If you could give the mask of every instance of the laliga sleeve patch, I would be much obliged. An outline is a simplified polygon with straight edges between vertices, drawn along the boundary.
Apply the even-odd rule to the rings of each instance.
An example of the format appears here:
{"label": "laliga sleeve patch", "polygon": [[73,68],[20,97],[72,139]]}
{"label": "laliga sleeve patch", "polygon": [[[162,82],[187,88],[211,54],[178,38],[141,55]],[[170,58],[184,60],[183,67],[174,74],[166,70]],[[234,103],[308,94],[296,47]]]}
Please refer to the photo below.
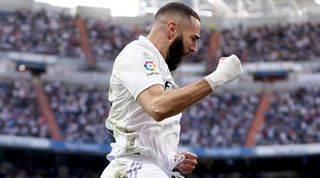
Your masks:
{"label": "laliga sleeve patch", "polygon": [[148,59],[143,62],[143,67],[145,72],[148,77],[151,76],[160,75],[159,69],[155,62],[151,61],[153,60]]}

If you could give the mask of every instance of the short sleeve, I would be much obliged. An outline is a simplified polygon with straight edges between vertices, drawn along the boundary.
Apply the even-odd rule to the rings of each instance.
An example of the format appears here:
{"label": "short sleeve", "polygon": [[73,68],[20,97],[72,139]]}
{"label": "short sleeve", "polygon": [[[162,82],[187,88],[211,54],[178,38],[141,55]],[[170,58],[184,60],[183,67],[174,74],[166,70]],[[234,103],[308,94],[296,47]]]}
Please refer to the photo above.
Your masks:
{"label": "short sleeve", "polygon": [[142,48],[140,49],[134,49],[136,50],[128,49],[121,53],[116,60],[114,68],[115,68],[114,74],[122,83],[134,97],[136,99],[139,94],[146,89],[153,85],[158,84],[164,85],[159,66],[160,66],[159,61],[149,53]]}

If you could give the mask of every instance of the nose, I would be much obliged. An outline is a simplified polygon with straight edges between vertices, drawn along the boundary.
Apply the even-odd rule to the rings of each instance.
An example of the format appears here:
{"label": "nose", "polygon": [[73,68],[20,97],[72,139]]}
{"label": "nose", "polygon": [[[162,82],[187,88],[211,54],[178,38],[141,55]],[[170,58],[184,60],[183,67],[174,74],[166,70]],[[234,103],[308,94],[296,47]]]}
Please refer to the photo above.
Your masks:
{"label": "nose", "polygon": [[196,42],[194,42],[190,48],[190,52],[192,53],[196,53],[198,50],[198,43]]}

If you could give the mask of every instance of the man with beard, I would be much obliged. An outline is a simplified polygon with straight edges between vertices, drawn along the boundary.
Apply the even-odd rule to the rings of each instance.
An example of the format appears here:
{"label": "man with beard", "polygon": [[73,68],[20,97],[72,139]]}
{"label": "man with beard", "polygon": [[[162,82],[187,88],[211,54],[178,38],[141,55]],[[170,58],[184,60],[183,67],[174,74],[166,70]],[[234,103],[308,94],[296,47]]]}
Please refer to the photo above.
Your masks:
{"label": "man with beard", "polygon": [[106,156],[110,162],[102,174],[101,178],[127,177],[132,178],[163,178],[180,177],[180,174],[171,170],[177,169],[184,173],[191,173],[197,164],[197,155],[189,152],[176,153],[179,140],[181,112],[187,108],[211,93],[214,89],[239,77],[242,72],[241,63],[235,55],[221,59],[216,70],[204,78],[179,89],[173,79],[170,72],[176,69],[183,59],[192,53],[196,53],[198,49],[197,41],[200,37],[200,18],[196,12],[189,7],[181,3],[169,3],[159,9],[155,16],[152,28],[147,37],[140,36],[138,40],[133,41],[124,48],[117,57],[114,63],[112,74],[110,79],[109,100],[112,105],[105,125],[112,133],[115,139],[115,143],[111,143],[112,151]]}

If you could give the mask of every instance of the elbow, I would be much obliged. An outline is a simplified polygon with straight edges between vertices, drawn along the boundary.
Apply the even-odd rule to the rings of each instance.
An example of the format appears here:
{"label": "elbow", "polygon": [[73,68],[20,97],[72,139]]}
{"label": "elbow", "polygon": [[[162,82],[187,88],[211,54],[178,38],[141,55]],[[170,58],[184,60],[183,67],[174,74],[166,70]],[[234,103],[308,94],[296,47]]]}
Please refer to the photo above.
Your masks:
{"label": "elbow", "polygon": [[169,117],[170,117],[169,111],[165,109],[163,109],[156,107],[152,107],[152,110],[150,114],[153,119],[158,122],[159,122]]}

